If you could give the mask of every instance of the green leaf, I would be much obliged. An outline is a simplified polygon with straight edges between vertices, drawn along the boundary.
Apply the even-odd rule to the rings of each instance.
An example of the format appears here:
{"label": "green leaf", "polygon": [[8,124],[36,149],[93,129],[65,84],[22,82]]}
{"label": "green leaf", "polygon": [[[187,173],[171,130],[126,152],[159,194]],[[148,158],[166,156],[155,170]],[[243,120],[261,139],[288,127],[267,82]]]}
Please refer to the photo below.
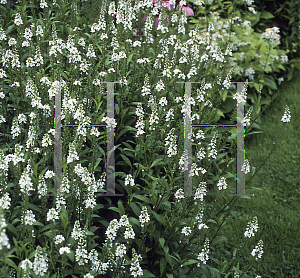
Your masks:
{"label": "green leaf", "polygon": [[152,211],[153,214],[157,221],[158,220],[163,226],[164,224],[164,223],[161,215],[159,215],[154,211]]}
{"label": "green leaf", "polygon": [[37,226],[35,225],[40,226],[45,226],[43,224],[37,221],[33,222],[33,226],[34,225]]}
{"label": "green leaf", "polygon": [[163,246],[164,248],[165,239],[163,238],[159,238],[159,242],[162,248]]}
{"label": "green leaf", "polygon": [[121,216],[121,213],[119,209],[119,208],[114,207],[110,207],[107,209],[112,210],[119,213]]}
{"label": "green leaf", "polygon": [[264,80],[267,86],[269,87],[273,90],[278,90],[277,86],[272,77],[264,76]]}
{"label": "green leaf", "polygon": [[38,163],[34,165],[34,174],[36,178],[37,176],[37,171],[38,165],[40,165],[41,164],[43,159],[41,159]]}
{"label": "green leaf", "polygon": [[67,210],[66,210],[64,205],[62,205],[61,208],[60,217],[62,225],[64,229],[65,230],[66,230],[69,223]]}
{"label": "green leaf", "polygon": [[118,202],[118,207],[120,215],[120,217],[124,215],[125,215],[125,211],[124,207],[122,203],[122,200],[119,199]]}
{"label": "green leaf", "polygon": [[167,278],[173,278],[174,277],[173,274],[166,274]]}
{"label": "green leaf", "polygon": [[[150,169],[158,163],[158,162],[162,160],[160,157],[159,159],[157,159],[154,161],[150,167]],[[159,163],[161,164],[157,164],[160,165],[165,163]]]}
{"label": "green leaf", "polygon": [[129,204],[135,214],[138,216],[141,214],[141,211],[137,204],[134,202],[130,202],[130,204]]}
{"label": "green leaf", "polygon": [[[299,71],[300,69],[300,60],[294,59],[293,59],[289,62],[292,63]],[[280,68],[283,67],[282,64]],[[279,65],[278,66],[279,68]]]}
{"label": "green leaf", "polygon": [[193,264],[200,262],[199,261],[192,259],[191,259],[187,260],[187,261],[183,263],[183,266],[185,266]]}
{"label": "green leaf", "polygon": [[16,271],[18,269],[17,265],[10,259],[9,260],[8,256],[5,256],[5,263],[10,266],[13,267]]}
{"label": "green leaf", "polygon": [[74,262],[74,251],[72,250],[70,250],[70,253],[66,253],[68,258],[70,259],[73,264]]}
{"label": "green leaf", "polygon": [[94,172],[95,170],[101,161],[101,158],[98,158],[96,162],[94,168]]}
{"label": "green leaf", "polygon": [[86,235],[95,235],[93,232],[89,231],[87,231]]}
{"label": "green leaf", "polygon": [[213,223],[217,225],[217,222],[215,220],[211,219],[210,219],[205,222],[209,223]]}
{"label": "green leaf", "polygon": [[99,50],[102,56],[102,51],[101,47],[97,44],[96,45]]}
{"label": "green leaf", "polygon": [[145,278],[149,278],[156,277],[156,276],[152,274],[149,270],[145,269],[143,271],[143,277]]}
{"label": "green leaf", "polygon": [[135,226],[140,226],[140,222],[135,218],[134,217],[130,217],[128,218],[130,223],[133,224],[137,225]]}
{"label": "green leaf", "polygon": [[105,153],[103,149],[98,145],[98,149],[102,154],[105,158]]}
{"label": "green leaf", "polygon": [[132,193],[132,196],[147,203],[147,204],[151,203],[151,200],[148,198],[144,196],[140,195],[134,193],[133,195]]}
{"label": "green leaf", "polygon": [[255,187],[247,187],[247,189],[253,189],[263,191],[263,189]]}
{"label": "green leaf", "polygon": [[230,6],[228,10],[228,14],[231,14],[233,10],[233,6]]}
{"label": "green leaf", "polygon": [[243,195],[239,196],[238,197],[245,199],[243,198],[249,199],[253,199],[249,196]]}
{"label": "green leaf", "polygon": [[131,169],[132,167],[132,165],[129,159],[125,156],[121,154],[121,156],[126,163],[126,164],[130,166]]}
{"label": "green leaf", "polygon": [[274,17],[271,13],[266,11],[262,11],[260,15],[261,18],[268,19],[274,18]]}
{"label": "green leaf", "polygon": [[163,257],[161,257],[160,260],[160,276],[161,274],[161,277],[164,272],[166,268],[167,262],[165,258]]}
{"label": "green leaf", "polygon": [[134,54],[133,52],[132,54],[130,54],[127,60],[127,66],[132,60],[132,58]]}

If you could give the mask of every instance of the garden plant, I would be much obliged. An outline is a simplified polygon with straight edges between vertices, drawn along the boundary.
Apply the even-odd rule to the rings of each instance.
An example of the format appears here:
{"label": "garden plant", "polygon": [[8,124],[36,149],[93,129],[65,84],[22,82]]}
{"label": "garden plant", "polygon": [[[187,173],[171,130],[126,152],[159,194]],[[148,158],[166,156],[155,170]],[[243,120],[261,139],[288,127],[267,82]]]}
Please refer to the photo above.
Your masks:
{"label": "garden plant", "polygon": [[[228,172],[228,167],[235,161],[236,141],[236,128],[220,130],[216,127],[194,128],[190,134],[185,129],[184,117],[191,107],[193,124],[218,124],[226,116],[232,124],[236,119],[236,103],[246,103],[248,78],[257,92],[248,95],[254,104],[243,119],[247,135],[258,133],[251,129],[260,127],[255,122],[263,111],[260,105],[272,103],[267,96],[261,101],[262,86],[267,86],[269,95],[277,88],[274,78],[265,76],[264,72],[285,70],[283,63],[287,62],[285,51],[277,49],[278,41],[277,29],[266,30],[263,34],[254,34],[251,26],[257,19],[251,1],[235,1],[227,7],[229,15],[234,10],[238,15],[236,20],[244,23],[235,25],[233,19],[223,23],[224,32],[220,33],[217,11],[205,17],[206,26],[195,19],[196,28],[187,30],[187,14],[192,17],[191,8],[186,6],[186,1],[168,1],[168,7],[157,1],[102,1],[98,22],[86,24],[87,11],[79,1],[21,1],[10,10],[6,0],[0,0],[1,18],[0,41],[1,66],[0,71],[1,93],[1,178],[1,276],[7,277],[58,277],[230,277],[244,273],[248,277],[260,277],[258,273],[247,273],[252,263],[257,263],[263,254],[262,240],[249,241],[258,231],[259,220],[255,215],[243,232],[243,243],[235,249],[229,261],[222,263],[217,258],[226,251],[227,238],[221,234],[232,207],[239,199],[251,197],[245,196],[228,198],[228,193],[235,193],[235,173]],[[62,129],[63,182],[58,196],[47,196],[53,193],[53,159],[55,131],[53,124],[55,97],[59,89],[62,94],[62,123],[79,125]],[[115,128],[116,191],[125,197],[101,197],[106,191],[106,128],[90,126],[102,123]],[[194,155],[191,174],[193,178],[193,197],[184,196],[183,190],[186,155],[183,136],[191,136]],[[115,119],[105,118],[107,91],[105,82],[120,82],[114,84]],[[252,262],[242,266],[237,262],[238,254],[246,246],[252,246]],[[196,9],[192,13],[206,13],[213,1],[190,1]],[[242,94],[237,94],[231,84],[234,74],[246,83]],[[279,135],[291,117],[289,109],[285,107],[279,128]],[[193,82],[191,100],[185,96],[185,84],[175,82]],[[243,169],[245,174],[250,173],[250,162],[246,158]],[[247,5],[249,12],[242,13],[235,8],[239,5]],[[234,53],[236,40],[245,52]],[[240,41],[226,32],[226,28],[235,31]],[[261,165],[250,176],[246,182],[248,186]],[[34,11],[37,2],[42,12]],[[217,268],[211,266],[212,260],[218,264]],[[218,1],[222,8],[226,2]],[[250,60],[256,54],[257,61]],[[249,20],[243,21],[244,13]]]}

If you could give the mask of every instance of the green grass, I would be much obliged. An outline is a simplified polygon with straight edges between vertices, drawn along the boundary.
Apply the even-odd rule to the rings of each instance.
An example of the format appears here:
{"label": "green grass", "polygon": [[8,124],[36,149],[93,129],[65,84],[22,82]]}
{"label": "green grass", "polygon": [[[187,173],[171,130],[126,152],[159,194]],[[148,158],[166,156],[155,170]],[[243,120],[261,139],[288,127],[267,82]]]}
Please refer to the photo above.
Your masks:
{"label": "green grass", "polygon": [[[299,238],[300,216],[300,188],[299,183],[300,165],[300,148],[299,144],[300,130],[298,123],[300,116],[300,87],[299,70],[292,79],[279,87],[280,94],[261,117],[260,125],[264,133],[245,138],[245,159],[249,158],[250,167],[255,166],[257,170],[259,165],[267,156],[271,150],[275,141],[286,105],[290,108],[291,118],[290,123],[284,123],[283,130],[276,143],[275,149],[266,162],[247,185],[247,181],[253,173],[247,173],[246,178],[246,194],[255,194],[251,199],[241,199],[237,201],[234,209],[240,217],[229,217],[226,226],[226,236],[232,246],[238,247],[243,236],[247,222],[251,221],[254,216],[258,217],[259,230],[254,238],[249,239],[249,249],[243,250],[243,260],[240,260],[240,269],[244,269],[242,264],[247,265],[251,257],[250,252],[262,238],[264,252],[261,259],[253,263],[253,274],[261,275],[261,277],[299,277],[300,269],[300,243]],[[262,191],[247,189],[252,186],[261,188]],[[232,198],[228,196],[228,201]]]}

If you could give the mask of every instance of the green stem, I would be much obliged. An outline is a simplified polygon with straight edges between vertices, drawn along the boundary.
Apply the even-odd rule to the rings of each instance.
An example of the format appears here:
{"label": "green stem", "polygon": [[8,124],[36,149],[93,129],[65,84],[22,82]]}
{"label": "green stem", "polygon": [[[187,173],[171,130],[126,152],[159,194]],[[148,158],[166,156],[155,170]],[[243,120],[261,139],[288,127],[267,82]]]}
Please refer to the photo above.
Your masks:
{"label": "green stem", "polygon": [[[237,259],[237,255],[234,259],[234,261],[233,259],[228,269],[229,272],[231,268],[235,263]],[[244,245],[245,246],[246,241],[245,239],[242,245],[240,245],[239,249],[243,249]],[[222,276],[224,274],[224,276],[227,275],[223,273]]]}

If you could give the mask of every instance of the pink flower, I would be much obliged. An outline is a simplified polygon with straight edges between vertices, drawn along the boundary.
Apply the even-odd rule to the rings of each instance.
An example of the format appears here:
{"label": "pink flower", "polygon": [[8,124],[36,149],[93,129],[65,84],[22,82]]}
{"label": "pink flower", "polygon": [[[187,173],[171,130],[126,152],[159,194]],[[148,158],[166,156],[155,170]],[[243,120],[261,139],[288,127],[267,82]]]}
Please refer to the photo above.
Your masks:
{"label": "pink flower", "polygon": [[[194,16],[193,10],[189,7],[185,7],[183,6],[177,5],[176,9],[179,10],[183,11],[187,14],[191,16]],[[159,4],[165,3],[169,11],[171,10],[171,6],[169,2],[169,0],[163,0],[163,2]],[[155,29],[157,29],[160,19],[157,16],[155,24]],[[143,25],[146,20],[146,15],[145,15],[142,20],[142,23]],[[167,19],[167,23],[169,23],[169,17],[170,16],[166,15]],[[136,29],[134,33],[133,31],[133,35],[136,36]],[[153,0],[153,4],[157,3],[156,2],[156,0]],[[116,17],[116,14],[114,14],[114,17]],[[142,36],[139,38],[142,39]]]}
{"label": "pink flower", "polygon": [[[194,16],[193,10],[189,7],[183,7],[179,5],[178,4],[176,9],[179,10],[185,11],[185,13],[191,15],[189,16]],[[163,3],[166,4],[169,11],[171,10],[171,6],[169,2],[169,0],[163,0]],[[158,24],[160,20],[157,16],[155,26],[156,30],[158,25]],[[146,19],[146,16],[144,16],[142,20],[142,23],[143,25]],[[167,14],[167,23],[169,23],[169,17]],[[154,5],[156,2],[156,0],[153,0]]]}

